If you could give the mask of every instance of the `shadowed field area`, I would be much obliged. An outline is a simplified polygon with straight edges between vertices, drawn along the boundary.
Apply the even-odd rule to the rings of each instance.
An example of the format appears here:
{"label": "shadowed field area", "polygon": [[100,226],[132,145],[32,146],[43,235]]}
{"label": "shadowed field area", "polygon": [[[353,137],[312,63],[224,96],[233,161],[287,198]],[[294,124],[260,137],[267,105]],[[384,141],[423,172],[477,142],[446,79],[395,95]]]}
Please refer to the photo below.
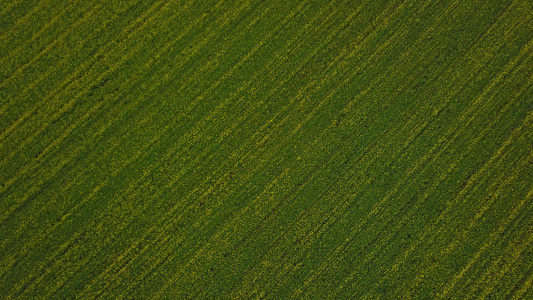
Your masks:
{"label": "shadowed field area", "polygon": [[533,299],[533,3],[529,1],[269,1],[161,1],[0,0],[0,299]]}

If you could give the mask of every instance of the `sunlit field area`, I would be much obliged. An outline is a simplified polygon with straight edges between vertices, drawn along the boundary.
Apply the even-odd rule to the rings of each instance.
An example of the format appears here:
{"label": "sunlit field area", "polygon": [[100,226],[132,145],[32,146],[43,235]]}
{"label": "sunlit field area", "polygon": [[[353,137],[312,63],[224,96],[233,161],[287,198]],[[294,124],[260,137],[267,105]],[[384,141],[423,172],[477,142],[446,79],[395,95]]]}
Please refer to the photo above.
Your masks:
{"label": "sunlit field area", "polygon": [[491,1],[383,1],[302,1],[252,0],[116,1],[0,0],[0,299],[533,299],[533,2],[527,0]]}

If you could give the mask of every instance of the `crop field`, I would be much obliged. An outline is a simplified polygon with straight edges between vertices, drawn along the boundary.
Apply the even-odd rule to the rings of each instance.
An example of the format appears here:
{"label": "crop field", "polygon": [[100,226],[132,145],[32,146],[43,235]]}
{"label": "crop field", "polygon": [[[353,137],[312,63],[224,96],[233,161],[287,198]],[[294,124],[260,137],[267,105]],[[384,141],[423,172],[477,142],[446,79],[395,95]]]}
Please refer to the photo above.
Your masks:
{"label": "crop field", "polygon": [[528,0],[503,1],[415,0],[320,1],[128,0],[114,1],[0,0],[0,299],[533,299],[533,2]]}

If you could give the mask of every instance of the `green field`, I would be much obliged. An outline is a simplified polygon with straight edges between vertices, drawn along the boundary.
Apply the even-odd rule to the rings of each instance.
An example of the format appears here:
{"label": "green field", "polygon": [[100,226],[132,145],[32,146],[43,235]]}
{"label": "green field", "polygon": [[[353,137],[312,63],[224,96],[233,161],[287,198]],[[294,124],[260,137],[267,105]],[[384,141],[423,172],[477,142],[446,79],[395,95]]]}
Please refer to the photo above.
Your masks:
{"label": "green field", "polygon": [[0,0],[0,299],[533,299],[533,2],[528,0],[502,1],[310,1],[210,1]]}

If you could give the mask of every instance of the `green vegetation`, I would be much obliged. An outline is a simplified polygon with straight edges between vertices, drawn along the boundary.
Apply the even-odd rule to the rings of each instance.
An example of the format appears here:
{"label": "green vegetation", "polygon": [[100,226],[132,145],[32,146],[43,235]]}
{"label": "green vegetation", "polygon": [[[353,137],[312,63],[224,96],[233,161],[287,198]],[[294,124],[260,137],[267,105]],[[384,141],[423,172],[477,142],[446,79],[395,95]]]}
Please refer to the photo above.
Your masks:
{"label": "green vegetation", "polygon": [[227,299],[472,299],[533,299],[533,3],[529,1],[191,1],[90,1],[0,0],[0,294],[2,299]]}

